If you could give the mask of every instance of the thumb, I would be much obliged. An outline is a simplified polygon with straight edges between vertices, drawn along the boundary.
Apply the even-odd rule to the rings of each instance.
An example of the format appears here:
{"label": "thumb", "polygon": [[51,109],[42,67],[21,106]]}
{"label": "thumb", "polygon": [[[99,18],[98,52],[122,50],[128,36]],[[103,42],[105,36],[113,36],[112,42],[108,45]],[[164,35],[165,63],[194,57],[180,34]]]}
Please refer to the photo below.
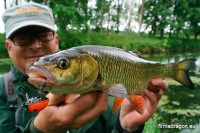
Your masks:
{"label": "thumb", "polygon": [[64,95],[66,94],[61,95],[57,95],[50,93],[46,96],[49,100],[49,102],[48,106],[51,106],[61,104],[63,102],[64,102],[66,96]]}

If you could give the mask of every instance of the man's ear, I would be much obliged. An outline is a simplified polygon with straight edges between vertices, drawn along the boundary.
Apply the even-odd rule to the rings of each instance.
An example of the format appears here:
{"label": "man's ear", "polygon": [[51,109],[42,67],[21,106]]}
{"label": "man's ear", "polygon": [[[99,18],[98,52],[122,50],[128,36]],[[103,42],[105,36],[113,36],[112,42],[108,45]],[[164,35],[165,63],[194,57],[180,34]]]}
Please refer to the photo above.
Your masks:
{"label": "man's ear", "polygon": [[55,42],[58,47],[59,50],[59,38],[57,34],[55,34],[55,39],[56,37]]}
{"label": "man's ear", "polygon": [[12,44],[11,40],[7,39],[5,42],[5,46],[7,50],[10,57],[11,57],[12,49]]}
{"label": "man's ear", "polygon": [[6,49],[9,51],[10,51],[12,46],[11,45],[11,41],[7,39],[6,38],[5,45]]}

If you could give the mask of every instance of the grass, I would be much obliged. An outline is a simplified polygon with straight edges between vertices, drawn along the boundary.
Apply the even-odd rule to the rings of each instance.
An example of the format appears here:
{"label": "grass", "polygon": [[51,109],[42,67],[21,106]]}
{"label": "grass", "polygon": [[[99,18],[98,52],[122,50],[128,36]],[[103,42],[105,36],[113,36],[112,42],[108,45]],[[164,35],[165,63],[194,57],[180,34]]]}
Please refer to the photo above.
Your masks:
{"label": "grass", "polygon": [[81,45],[107,45],[122,48],[126,50],[131,50],[135,51],[136,50],[142,53],[142,54],[169,53],[173,53],[192,52],[196,51],[196,52],[200,51],[200,40],[189,39],[179,38],[166,38],[168,37],[163,38],[155,37],[151,37],[147,35],[137,36],[137,34],[130,32],[122,32],[118,33],[112,32],[108,37],[106,33],[90,32],[86,33],[76,32],[72,32],[60,38],[61,49],[65,49],[71,47]]}
{"label": "grass", "polygon": [[[199,52],[200,50],[200,39],[195,40],[195,39],[174,38],[170,38],[164,37],[165,38],[155,37],[149,36],[145,34],[143,34],[139,37],[136,33],[130,32],[121,32],[119,33],[111,32],[109,36],[107,36],[106,32],[102,33],[91,31],[86,33],[75,31],[70,31],[65,34],[58,33],[59,35],[59,43],[61,50],[76,46],[83,45],[105,45],[117,47],[125,49],[125,50],[138,51],[143,54],[149,54],[172,53],[172,54],[176,53],[195,52]],[[4,45],[3,46],[3,42],[0,42],[0,58],[7,57],[8,57],[7,52]]]}

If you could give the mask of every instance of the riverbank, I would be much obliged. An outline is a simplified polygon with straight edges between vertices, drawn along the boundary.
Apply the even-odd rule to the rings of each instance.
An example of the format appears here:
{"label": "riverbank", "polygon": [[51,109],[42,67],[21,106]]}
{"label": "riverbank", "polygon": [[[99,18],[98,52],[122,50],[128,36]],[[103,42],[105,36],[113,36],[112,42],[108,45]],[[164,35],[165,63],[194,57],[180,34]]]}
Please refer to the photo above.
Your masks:
{"label": "riverbank", "polygon": [[[141,53],[142,54],[167,54],[184,53],[191,52],[191,53],[200,51],[200,38],[196,39],[196,40],[192,38],[188,39],[182,37],[178,38],[172,38],[164,37],[164,38],[148,36],[147,34],[143,34],[139,37],[136,33],[130,32],[121,32],[119,33],[111,32],[108,36],[107,33],[101,33],[92,31],[86,33],[74,31],[70,31],[64,35],[58,32],[60,48],[61,50],[76,46],[83,45],[104,45],[122,48],[126,50],[137,51]],[[5,42],[4,36],[0,34],[0,58],[6,58],[8,57],[6,47],[5,49],[4,40]]]}
{"label": "riverbank", "polygon": [[166,37],[162,38],[158,37],[153,37],[146,35],[148,34],[143,34],[139,37],[136,33],[130,32],[123,32],[117,33],[113,32],[109,34],[109,36],[105,33],[90,32],[85,34],[81,33],[73,32],[75,33],[69,33],[68,37],[64,36],[64,37],[60,36],[60,43],[61,49],[65,49],[73,46],[84,45],[92,44],[97,45],[107,45],[122,48],[128,50],[138,51],[143,54],[157,54],[164,53],[162,54],[175,53],[198,52],[200,51],[200,39],[195,39],[197,40],[190,38],[191,39],[179,38],[170,38]]}

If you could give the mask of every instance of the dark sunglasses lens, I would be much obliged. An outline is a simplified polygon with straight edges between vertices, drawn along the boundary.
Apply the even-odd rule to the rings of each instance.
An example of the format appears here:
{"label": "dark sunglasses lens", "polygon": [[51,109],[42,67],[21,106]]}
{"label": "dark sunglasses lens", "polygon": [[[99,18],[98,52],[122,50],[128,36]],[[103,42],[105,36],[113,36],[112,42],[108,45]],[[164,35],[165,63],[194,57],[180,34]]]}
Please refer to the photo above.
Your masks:
{"label": "dark sunglasses lens", "polygon": [[50,31],[52,32],[45,32],[38,34],[38,38],[40,42],[46,42],[52,40],[54,37],[54,32]]}
{"label": "dark sunglasses lens", "polygon": [[45,42],[50,41],[54,39],[54,32],[52,31],[42,31],[44,32],[30,33],[26,33],[19,35],[17,35],[11,38],[13,41],[15,45],[22,46],[31,44],[32,40],[34,39],[38,39],[39,42]]}
{"label": "dark sunglasses lens", "polygon": [[16,45],[20,45],[18,46],[26,45],[30,44],[30,43],[32,39],[30,35],[21,35],[13,37],[12,41],[13,40],[15,44]]}

